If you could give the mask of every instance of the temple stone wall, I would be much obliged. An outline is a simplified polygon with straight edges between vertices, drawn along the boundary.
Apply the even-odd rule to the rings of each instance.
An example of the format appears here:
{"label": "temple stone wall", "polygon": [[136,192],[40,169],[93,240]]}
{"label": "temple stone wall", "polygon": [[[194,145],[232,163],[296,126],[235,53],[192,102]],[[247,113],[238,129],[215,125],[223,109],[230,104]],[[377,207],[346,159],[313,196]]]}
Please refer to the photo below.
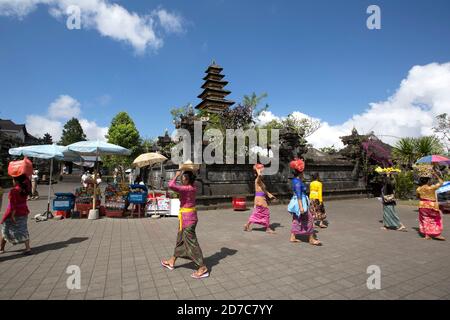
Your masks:
{"label": "temple stone wall", "polygon": [[[198,190],[197,199],[200,206],[208,207],[212,209],[218,207],[226,207],[231,205],[232,198],[235,196],[245,196],[249,201],[253,201],[254,191],[254,177],[252,165],[202,165],[199,173],[197,177],[196,185]],[[354,177],[354,166],[351,162],[335,164],[331,163],[314,163],[308,164],[307,160],[304,176],[305,183],[309,185],[312,173],[319,173],[320,177],[323,182],[324,199],[351,198],[367,196],[367,191],[363,179]],[[276,194],[278,198],[284,202],[288,200],[292,195],[291,184],[292,173],[285,163],[280,169],[278,174],[271,176],[265,176],[264,180],[270,192]],[[169,163],[164,166],[162,174],[160,168],[154,168],[149,180],[149,184],[153,184],[154,188],[158,190],[160,182],[163,188],[167,188],[168,181],[174,176],[178,166]]]}

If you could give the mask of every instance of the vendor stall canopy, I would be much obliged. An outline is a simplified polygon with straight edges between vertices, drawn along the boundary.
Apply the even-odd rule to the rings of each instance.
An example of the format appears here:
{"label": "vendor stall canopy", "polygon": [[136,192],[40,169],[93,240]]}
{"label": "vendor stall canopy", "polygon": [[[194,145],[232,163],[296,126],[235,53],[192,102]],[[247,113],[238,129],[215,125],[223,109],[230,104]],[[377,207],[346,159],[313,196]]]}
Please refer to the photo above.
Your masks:
{"label": "vendor stall canopy", "polygon": [[127,149],[117,145],[97,140],[98,141],[81,141],[67,146],[68,149],[82,155],[92,156],[99,155],[130,155],[131,151]]}
{"label": "vendor stall canopy", "polygon": [[74,152],[69,150],[67,147],[54,144],[49,145],[38,145],[21,147],[13,148],[9,149],[9,154],[16,156],[24,156],[43,159],[54,159],[62,161],[83,161],[83,158],[78,154]]}

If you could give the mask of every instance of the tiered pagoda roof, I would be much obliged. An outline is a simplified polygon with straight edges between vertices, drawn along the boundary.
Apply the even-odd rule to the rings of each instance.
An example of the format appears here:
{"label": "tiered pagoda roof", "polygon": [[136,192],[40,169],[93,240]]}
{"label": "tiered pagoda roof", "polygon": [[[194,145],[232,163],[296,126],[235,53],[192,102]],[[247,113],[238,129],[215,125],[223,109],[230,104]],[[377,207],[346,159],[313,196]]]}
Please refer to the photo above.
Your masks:
{"label": "tiered pagoda roof", "polygon": [[194,108],[198,109],[203,110],[214,113],[218,113],[224,110],[234,104],[234,102],[224,98],[232,92],[223,88],[229,83],[223,80],[224,76],[221,72],[224,69],[214,62],[205,70],[206,76],[202,79],[206,82],[201,86],[205,90],[197,97],[203,100]]}

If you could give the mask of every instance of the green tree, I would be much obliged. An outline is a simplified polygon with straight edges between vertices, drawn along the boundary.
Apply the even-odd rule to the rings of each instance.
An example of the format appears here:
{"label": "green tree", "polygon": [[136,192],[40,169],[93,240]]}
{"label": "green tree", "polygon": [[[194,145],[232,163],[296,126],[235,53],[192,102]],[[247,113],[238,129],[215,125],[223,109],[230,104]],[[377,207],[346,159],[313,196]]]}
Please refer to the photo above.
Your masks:
{"label": "green tree", "polygon": [[42,143],[45,144],[53,144],[53,140],[52,136],[48,133],[44,134],[44,135],[42,139]]}
{"label": "green tree", "polygon": [[251,95],[244,95],[242,102],[242,106],[250,107],[254,116],[255,117],[259,116],[262,112],[267,111],[269,107],[268,103],[265,106],[258,110],[256,110],[256,107],[260,104],[263,99],[267,98],[268,94],[267,93],[263,93],[258,96],[254,91]]}
{"label": "green tree", "polygon": [[281,130],[283,127],[283,123],[277,120],[271,120],[271,121],[263,125],[259,126],[258,125],[256,129],[258,132],[258,138],[259,136],[259,130],[262,129],[266,129],[267,131],[267,140],[270,145],[272,134],[272,130],[274,129]]}
{"label": "green tree", "polygon": [[131,156],[107,156],[103,157],[103,161],[106,166],[111,169],[117,168],[123,172],[124,172],[125,167],[130,166],[132,162],[142,151],[142,145],[139,133],[132,119],[126,112],[120,112],[113,118],[106,137],[109,143],[115,144],[131,150]]}
{"label": "green tree", "polygon": [[417,160],[415,154],[415,138],[406,137],[408,138],[403,138],[398,141],[395,145],[392,151],[393,159],[403,166],[410,168],[415,161]]}
{"label": "green tree", "polygon": [[408,199],[414,196],[414,183],[413,172],[411,171],[405,171],[407,172],[402,172],[397,175],[395,179],[395,189],[396,197],[403,200]]}
{"label": "green tree", "polygon": [[441,143],[437,137],[433,136],[426,136],[418,138],[417,137],[414,141],[415,151],[416,160],[422,157],[429,155],[435,154],[439,154],[443,152],[443,147]]}
{"label": "green tree", "polygon": [[407,168],[411,168],[414,163],[420,158],[429,155],[435,154],[439,154],[443,152],[443,148],[442,144],[437,137],[433,136],[423,136],[425,137],[413,138],[409,137],[401,139],[397,142],[392,151],[393,159],[397,161],[401,165]]}
{"label": "green tree", "polygon": [[71,119],[64,125],[61,139],[59,143],[61,145],[66,146],[80,141],[84,141],[86,140],[86,136],[84,132],[78,119],[74,117]]}
{"label": "green tree", "polygon": [[337,153],[338,152],[334,145],[331,146],[318,149],[322,152],[332,155]]}
{"label": "green tree", "polygon": [[141,147],[143,153],[151,153],[154,148],[156,144],[157,139],[147,138],[142,138],[142,142]]}
{"label": "green tree", "polygon": [[9,155],[9,149],[12,148],[19,147],[24,145],[22,141],[18,138],[4,133],[0,131],[0,176],[8,174],[7,173],[8,162],[13,159],[11,155]]}
{"label": "green tree", "polygon": [[191,104],[189,103],[184,106],[180,107],[175,107],[170,110],[171,116],[172,114],[172,119],[174,123],[180,121],[182,117],[184,117],[190,115],[194,115],[194,109],[193,109]]}
{"label": "green tree", "polygon": [[313,118],[300,118],[300,119],[293,116],[291,113],[288,117],[282,120],[283,127],[288,127],[295,131],[299,136],[299,137],[306,138],[310,136],[320,128],[320,121],[312,119]]}
{"label": "green tree", "polygon": [[437,123],[435,127],[433,129],[435,133],[442,137],[445,142],[445,145],[447,150],[447,154],[450,155],[450,116],[446,113],[442,113],[444,114],[441,114],[436,117]]}

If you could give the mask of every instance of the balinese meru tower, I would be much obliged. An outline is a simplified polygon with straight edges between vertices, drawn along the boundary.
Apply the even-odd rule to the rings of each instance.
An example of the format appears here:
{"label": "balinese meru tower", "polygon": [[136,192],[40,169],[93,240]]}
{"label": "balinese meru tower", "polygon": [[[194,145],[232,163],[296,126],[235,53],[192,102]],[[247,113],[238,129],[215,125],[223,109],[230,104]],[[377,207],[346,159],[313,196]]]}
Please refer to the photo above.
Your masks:
{"label": "balinese meru tower", "polygon": [[[305,181],[311,181],[311,173],[317,172],[324,181],[325,196],[343,197],[348,196],[353,197],[359,194],[366,195],[366,188],[361,181],[360,177],[353,174],[355,165],[347,159],[338,155],[328,155],[314,149],[308,150],[307,146],[300,141],[297,133],[290,128],[283,128],[280,132],[280,147],[279,152],[280,166],[277,174],[265,177],[265,182],[269,190],[280,198],[290,199],[292,195],[290,178],[291,174],[289,163],[293,157],[303,155],[306,161]],[[212,209],[223,206],[230,206],[233,196],[246,196],[250,203],[254,197],[254,181],[253,164],[210,164],[202,163],[196,179],[198,208],[207,208]],[[225,88],[229,82],[224,80],[223,69],[213,61],[207,68],[202,87],[203,91],[198,97],[202,101],[194,108],[202,112],[196,115],[193,110],[182,116],[175,124],[176,129],[186,129],[194,138],[195,130],[195,122],[200,120],[203,133],[210,119],[209,114],[214,114],[220,117],[222,112],[233,106],[234,102],[226,99],[231,92]],[[164,174],[157,168],[152,169],[153,175],[158,183],[162,180],[165,187],[178,169],[178,165],[168,161],[164,164]],[[168,135],[160,138],[160,147],[164,148],[172,143]],[[209,140],[202,140],[202,151],[209,144]],[[195,160],[193,155],[195,146],[191,145],[191,161]]]}
{"label": "balinese meru tower", "polygon": [[219,113],[234,104],[234,102],[229,100],[225,99],[231,92],[223,88],[229,83],[223,80],[225,76],[221,73],[223,68],[218,65],[213,61],[206,71],[205,70],[206,75],[203,79],[205,81],[202,87],[200,87],[204,89],[202,93],[197,97],[203,100],[194,108],[212,113]]}

